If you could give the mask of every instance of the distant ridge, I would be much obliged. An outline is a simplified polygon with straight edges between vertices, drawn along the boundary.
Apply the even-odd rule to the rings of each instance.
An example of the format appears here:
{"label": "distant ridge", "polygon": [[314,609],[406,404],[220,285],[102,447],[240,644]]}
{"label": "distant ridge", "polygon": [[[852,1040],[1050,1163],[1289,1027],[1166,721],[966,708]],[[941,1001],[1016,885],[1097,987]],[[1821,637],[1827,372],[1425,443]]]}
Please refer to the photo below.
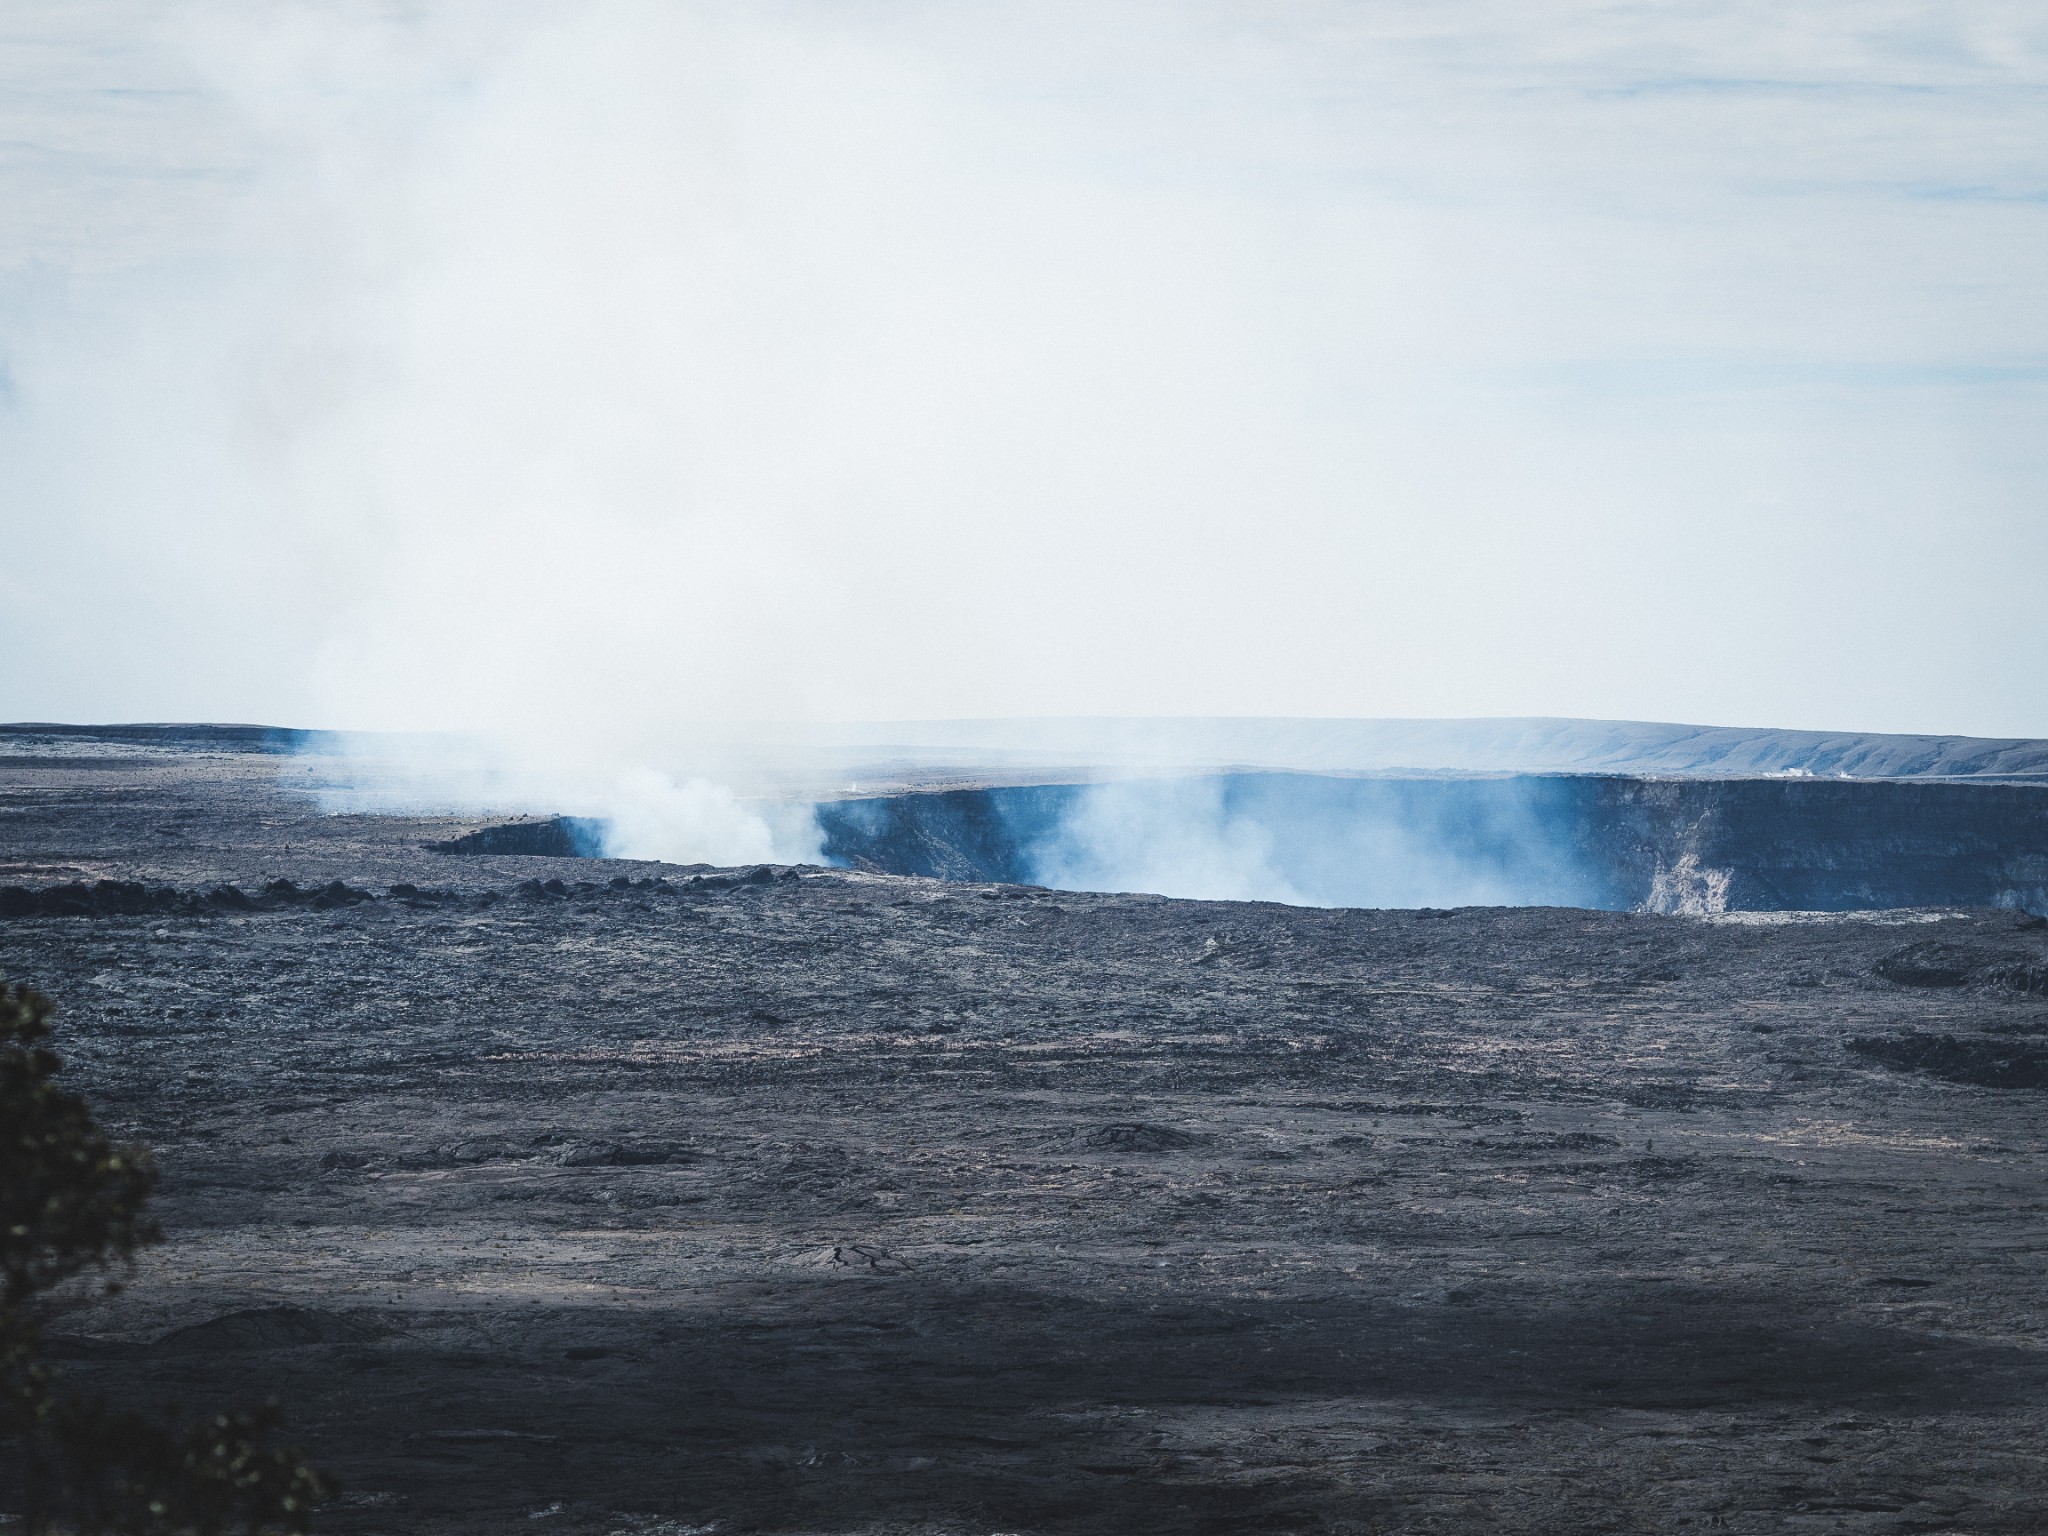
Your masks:
{"label": "distant ridge", "polygon": [[862,746],[918,757],[1011,762],[1050,761],[1111,767],[1266,768],[1332,772],[1547,773],[1745,777],[1792,775],[1868,778],[2048,779],[2048,740],[1812,731],[1535,717],[1462,720],[1342,720],[1295,718],[1061,719],[915,722],[844,730],[865,735]]}
{"label": "distant ridge", "polygon": [[[687,735],[762,762],[916,765],[975,772],[995,781],[1026,770],[1201,770],[1259,768],[1332,773],[1577,774],[1735,778],[1784,776],[2048,782],[2048,740],[1794,730],[1542,717],[1448,720],[1191,717],[1133,718],[1076,717],[808,725],[708,726]],[[246,724],[154,723],[100,725],[0,723],[0,738],[15,746],[85,744],[222,752],[323,753],[379,737]]]}
{"label": "distant ridge", "polygon": [[247,724],[203,723],[70,724],[39,722],[0,723],[0,738],[10,738],[18,746],[23,738],[69,742],[228,752],[292,753],[312,749],[330,732]]}

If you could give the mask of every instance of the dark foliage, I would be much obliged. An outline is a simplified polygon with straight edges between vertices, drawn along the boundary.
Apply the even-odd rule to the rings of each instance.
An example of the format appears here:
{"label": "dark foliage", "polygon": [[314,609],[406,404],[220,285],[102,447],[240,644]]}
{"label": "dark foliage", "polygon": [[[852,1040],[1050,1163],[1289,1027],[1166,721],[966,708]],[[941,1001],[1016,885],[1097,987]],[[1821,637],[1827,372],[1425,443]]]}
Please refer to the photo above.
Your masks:
{"label": "dark foliage", "polygon": [[9,1317],[19,1314],[33,1296],[88,1268],[103,1268],[128,1258],[137,1246],[157,1236],[142,1212],[155,1177],[145,1150],[112,1145],[95,1124],[84,1101],[55,1085],[60,1059],[48,1048],[50,1003],[38,994],[0,982],[0,1307]]}
{"label": "dark foliage", "polygon": [[218,1536],[228,1531],[303,1536],[322,1482],[293,1452],[267,1444],[278,1420],[273,1408],[169,1423],[93,1401],[65,1397],[41,1356],[37,1311],[54,1287],[89,1272],[109,1273],[159,1234],[143,1210],[156,1176],[144,1149],[112,1143],[96,1125],[84,1100],[56,1086],[61,1061],[49,1047],[51,1004],[37,993],[0,982],[0,1437],[18,1460],[28,1531],[34,1536]]}

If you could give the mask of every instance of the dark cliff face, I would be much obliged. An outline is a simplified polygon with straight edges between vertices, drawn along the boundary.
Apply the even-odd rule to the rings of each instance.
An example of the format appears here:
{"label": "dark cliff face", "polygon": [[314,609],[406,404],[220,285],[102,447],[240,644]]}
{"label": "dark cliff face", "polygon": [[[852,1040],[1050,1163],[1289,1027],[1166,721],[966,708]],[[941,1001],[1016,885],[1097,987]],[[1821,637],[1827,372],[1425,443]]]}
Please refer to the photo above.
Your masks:
{"label": "dark cliff face", "polygon": [[816,812],[832,862],[891,873],[1106,889],[1156,889],[1227,859],[1255,893],[1325,905],[1387,906],[1541,904],[1679,912],[1738,910],[1850,910],[1913,906],[2048,906],[2048,786],[1800,779],[1651,779],[1599,776],[1392,779],[1250,772],[1193,779],[962,790],[825,803]]}
{"label": "dark cliff face", "polygon": [[495,825],[450,839],[424,844],[432,852],[462,855],[507,855],[547,857],[595,858],[603,856],[605,825],[600,819],[557,816]]}
{"label": "dark cliff face", "polygon": [[1086,786],[1056,785],[944,791],[825,802],[815,807],[825,857],[834,864],[877,872],[967,881],[1037,883],[1034,851],[1051,838],[1085,793]]}
{"label": "dark cliff face", "polygon": [[1587,853],[1613,871],[1615,887],[1633,897],[1628,904],[1660,910],[1850,910],[1913,906],[2020,906],[2039,911],[2048,901],[2048,787],[2010,785],[1780,779],[1708,781],[1596,780],[1585,825]]}

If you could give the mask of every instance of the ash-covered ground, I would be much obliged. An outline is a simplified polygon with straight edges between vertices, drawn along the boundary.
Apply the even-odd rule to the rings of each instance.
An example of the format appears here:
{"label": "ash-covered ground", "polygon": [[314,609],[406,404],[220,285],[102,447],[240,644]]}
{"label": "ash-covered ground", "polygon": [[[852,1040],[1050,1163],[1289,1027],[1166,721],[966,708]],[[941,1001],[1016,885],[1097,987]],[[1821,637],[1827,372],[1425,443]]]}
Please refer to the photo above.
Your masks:
{"label": "ash-covered ground", "polygon": [[309,768],[273,756],[70,745],[0,763],[0,887],[0,968],[56,997],[72,1085],[160,1156],[165,1243],[120,1298],[79,1307],[56,1324],[72,1378],[119,1395],[223,1403],[276,1394],[300,1442],[346,1486],[323,1523],[343,1533],[1017,1532],[2033,1532],[2048,1528],[2048,1135],[2048,925],[2009,910],[1707,920],[1565,910],[1339,911],[1085,895],[814,870],[716,874],[600,861],[437,856],[421,846],[477,823],[320,815],[296,792]]}

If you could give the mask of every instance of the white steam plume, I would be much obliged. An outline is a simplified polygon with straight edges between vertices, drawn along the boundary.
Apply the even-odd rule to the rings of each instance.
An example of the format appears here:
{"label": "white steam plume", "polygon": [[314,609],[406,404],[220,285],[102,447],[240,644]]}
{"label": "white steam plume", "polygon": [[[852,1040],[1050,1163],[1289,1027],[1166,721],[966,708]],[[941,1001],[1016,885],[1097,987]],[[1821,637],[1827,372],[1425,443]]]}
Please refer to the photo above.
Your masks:
{"label": "white steam plume", "polygon": [[1034,880],[1061,889],[1140,891],[1172,896],[1356,907],[1450,907],[1480,905],[1601,905],[1600,883],[1575,846],[1570,808],[1557,792],[1562,781],[1536,779],[1400,780],[1273,773],[1132,780],[1087,786],[1051,827],[1026,839]]}
{"label": "white steam plume", "polygon": [[300,752],[314,795],[327,811],[339,813],[568,815],[601,823],[601,855],[614,858],[725,865],[822,863],[819,829],[808,804],[781,794],[743,795],[717,777],[562,758],[546,763],[518,741],[470,736],[314,735]]}
{"label": "white steam plume", "polygon": [[10,588],[0,614],[0,717],[237,718],[364,728],[487,729],[667,771],[686,721],[1062,714],[1571,715],[2041,733],[2047,617],[2026,573],[2048,565],[2039,407],[2048,342],[2038,167],[2048,52],[2037,9],[2001,0],[1773,7],[1723,0],[1629,8],[1578,0],[925,5],[914,0],[428,0],[421,5],[25,0],[0,14],[0,491]]}

